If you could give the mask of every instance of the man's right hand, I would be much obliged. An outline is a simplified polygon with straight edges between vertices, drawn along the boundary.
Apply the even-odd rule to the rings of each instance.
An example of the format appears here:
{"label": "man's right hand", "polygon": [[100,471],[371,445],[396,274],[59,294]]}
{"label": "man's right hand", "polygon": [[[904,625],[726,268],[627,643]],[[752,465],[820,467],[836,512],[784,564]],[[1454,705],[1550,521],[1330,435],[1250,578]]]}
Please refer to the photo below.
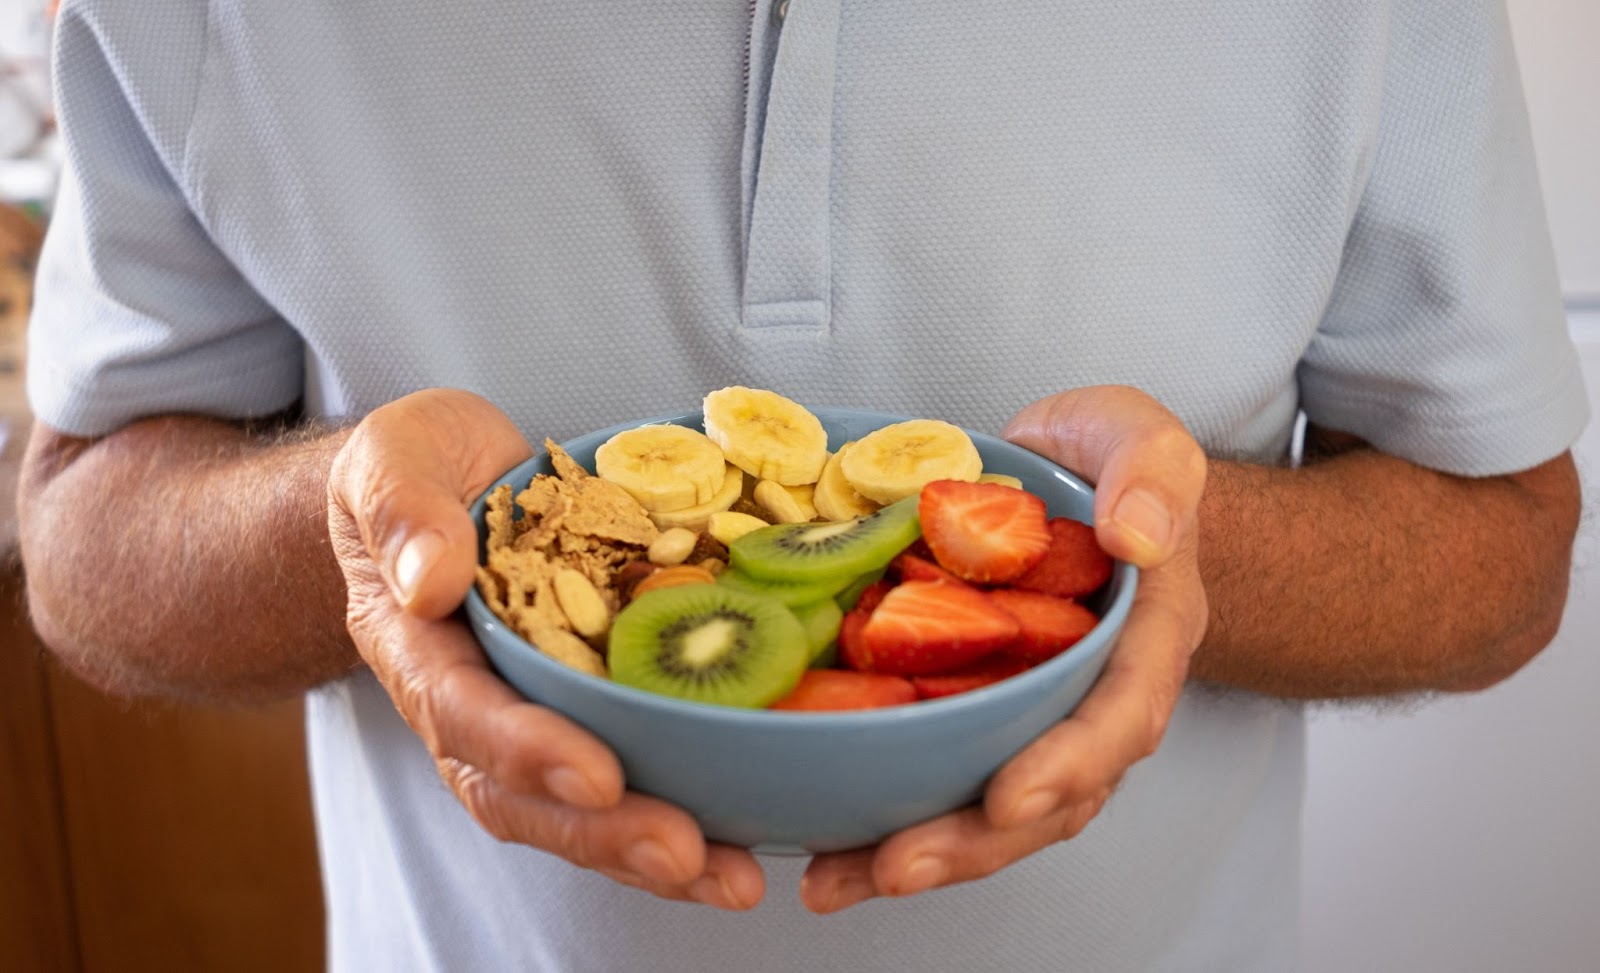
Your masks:
{"label": "man's right hand", "polygon": [[533,453],[526,439],[502,412],[474,394],[428,389],[372,411],[355,429],[334,461],[328,483],[328,530],[348,587],[347,625],[359,653],[433,757],[440,775],[480,825],[499,840],[530,845],[665,898],[696,901],[726,909],[750,909],[765,893],[761,868],[747,851],[708,843],[691,816],[673,805],[625,789],[620,763],[604,744],[559,714],[527,701],[496,676],[456,609],[474,582],[478,538],[466,506],[500,475]]}

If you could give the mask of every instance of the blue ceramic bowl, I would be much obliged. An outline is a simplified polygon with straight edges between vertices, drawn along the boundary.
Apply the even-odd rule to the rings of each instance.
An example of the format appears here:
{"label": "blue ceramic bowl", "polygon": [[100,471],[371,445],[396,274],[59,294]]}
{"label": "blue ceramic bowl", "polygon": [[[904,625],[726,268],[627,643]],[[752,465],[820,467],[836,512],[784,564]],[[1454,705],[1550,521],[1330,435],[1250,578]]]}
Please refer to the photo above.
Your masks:
{"label": "blue ceramic bowl", "polygon": [[[1133,602],[1137,569],[1119,562],[1098,606],[1102,623],[1067,652],[1010,679],[961,695],[890,708],[831,713],[749,710],[686,702],[645,692],[581,673],[548,658],[500,622],[474,589],[465,604],[471,625],[497,672],[526,697],[567,715],[607,743],[619,757],[630,788],[661,797],[688,810],[711,839],[774,854],[807,854],[869,845],[898,830],[978,800],[988,779],[1006,760],[1077,706],[1099,673]],[[970,432],[988,472],[1014,475],[1046,502],[1051,515],[1091,520],[1093,491],[1075,476],[1036,454],[991,436]],[[904,417],[860,410],[816,408],[833,448]],[[601,430],[562,444],[574,458],[592,470],[595,449],[619,430],[647,423],[673,423],[701,429],[701,417],[696,414],[660,417]],[[497,480],[520,491],[536,473],[553,473],[547,454],[540,454]],[[471,507],[484,542],[484,501]]]}

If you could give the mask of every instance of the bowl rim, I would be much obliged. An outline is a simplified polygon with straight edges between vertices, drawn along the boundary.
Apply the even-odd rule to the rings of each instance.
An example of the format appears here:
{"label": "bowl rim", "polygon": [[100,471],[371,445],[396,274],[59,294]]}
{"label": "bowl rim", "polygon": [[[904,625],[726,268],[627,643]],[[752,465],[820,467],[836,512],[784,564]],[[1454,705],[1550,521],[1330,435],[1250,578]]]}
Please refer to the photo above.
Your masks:
{"label": "bowl rim", "polygon": [[[1126,621],[1139,584],[1139,569],[1132,564],[1113,558],[1113,581],[1119,584],[1096,626],[1071,648],[1016,675],[973,690],[913,703],[859,710],[793,711],[738,707],[679,699],[629,686],[576,670],[551,658],[504,623],[489,608],[474,581],[463,604],[474,627],[507,636],[511,646],[533,660],[533,665],[611,702],[644,707],[664,715],[704,719],[716,723],[746,725],[753,721],[774,725],[826,727],[835,730],[869,729],[943,718],[970,708],[984,708],[1002,697],[1027,694],[1041,683],[1060,684],[1070,672],[1112,649]],[[1008,451],[1045,466],[1047,473],[1093,498],[1093,486],[1043,455],[1001,438],[962,427],[977,444]],[[577,440],[603,439],[628,429],[657,424],[693,425],[704,420],[701,412],[665,414],[621,423],[576,436],[558,444],[564,449]],[[546,459],[549,451],[539,447],[531,457],[502,472],[468,507],[480,536],[478,565],[482,565],[483,523],[487,497],[495,488]],[[825,423],[844,415],[885,424],[915,418],[886,412],[844,407],[806,406]]]}

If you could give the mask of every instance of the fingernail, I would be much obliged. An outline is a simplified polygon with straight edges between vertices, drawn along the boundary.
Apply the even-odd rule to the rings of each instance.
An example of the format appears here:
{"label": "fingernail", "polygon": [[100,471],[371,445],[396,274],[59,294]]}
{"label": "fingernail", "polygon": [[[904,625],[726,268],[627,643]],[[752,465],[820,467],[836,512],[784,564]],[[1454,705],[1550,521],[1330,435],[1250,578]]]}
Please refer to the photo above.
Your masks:
{"label": "fingernail", "polygon": [[1127,492],[1119,500],[1112,514],[1112,521],[1156,554],[1165,552],[1170,542],[1172,531],[1171,519],[1164,504],[1154,495],[1145,490],[1135,489]]}
{"label": "fingernail", "polygon": [[546,789],[552,795],[566,804],[583,807],[598,807],[602,805],[601,793],[585,776],[570,766],[557,766],[546,771],[543,778]]}
{"label": "fingernail", "polygon": [[412,537],[405,542],[394,561],[393,574],[397,597],[403,605],[408,605],[413,601],[422,580],[443,555],[448,544],[443,535],[434,530],[425,530]]}
{"label": "fingernail", "polygon": [[853,906],[870,898],[876,893],[873,884],[858,877],[852,876],[843,879],[836,883],[827,905],[826,912],[834,912]]}
{"label": "fingernail", "polygon": [[629,868],[643,877],[665,883],[681,881],[680,872],[674,859],[663,843],[653,838],[644,838],[636,841],[625,850],[623,857],[624,861]]}
{"label": "fingernail", "polygon": [[1019,825],[1033,822],[1043,818],[1057,806],[1058,800],[1056,795],[1048,790],[1040,789],[1029,792],[1020,799],[1015,806],[1015,823]]}
{"label": "fingernail", "polygon": [[741,905],[730,885],[720,873],[706,873],[692,883],[687,891],[692,899],[707,905],[729,909],[739,909]]}
{"label": "fingernail", "polygon": [[943,860],[933,855],[925,854],[915,859],[908,867],[901,883],[896,891],[897,895],[912,895],[928,890],[942,883],[948,875],[948,867]]}

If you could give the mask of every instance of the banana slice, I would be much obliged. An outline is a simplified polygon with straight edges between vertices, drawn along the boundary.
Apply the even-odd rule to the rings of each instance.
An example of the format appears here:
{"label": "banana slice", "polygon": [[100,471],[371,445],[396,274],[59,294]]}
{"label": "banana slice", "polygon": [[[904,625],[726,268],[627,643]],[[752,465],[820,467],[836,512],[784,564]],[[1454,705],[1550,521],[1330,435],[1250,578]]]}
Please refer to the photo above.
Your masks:
{"label": "banana slice", "polygon": [[882,504],[888,504],[918,492],[928,482],[941,479],[975,481],[982,472],[981,457],[969,436],[957,426],[939,420],[915,419],[884,426],[861,438],[841,459],[841,471],[852,488],[864,497]]}
{"label": "banana slice", "polygon": [[769,514],[772,523],[798,523],[811,521],[817,513],[809,501],[803,507],[800,499],[789,491],[811,490],[810,486],[787,487],[771,480],[760,480],[754,489],[753,501]]}
{"label": "banana slice", "polygon": [[772,480],[784,485],[816,483],[827,457],[827,435],[819,419],[801,405],[772,391],[733,386],[707,393],[702,402],[706,435],[720,447],[728,460],[758,479]]}
{"label": "banana slice", "polygon": [[873,512],[880,506],[857,493],[844,477],[841,467],[842,458],[855,444],[846,442],[836,453],[831,454],[813,491],[812,501],[819,515],[827,521],[847,521]]}
{"label": "banana slice", "polygon": [[717,495],[724,482],[727,463],[720,448],[705,435],[687,427],[666,424],[642,426],[620,432],[596,449],[595,464],[598,475],[622,487],[650,512],[680,509],[709,501]]}
{"label": "banana slice", "polygon": [[1012,487],[1018,489],[1024,489],[1023,481],[1019,478],[1008,474],[992,473],[983,473],[978,478],[978,482],[995,483]]}
{"label": "banana slice", "polygon": [[722,485],[715,495],[707,502],[674,510],[652,511],[648,514],[658,529],[665,531],[677,526],[697,531],[704,529],[712,514],[728,510],[739,500],[746,477],[739,468],[730,463],[726,463]]}

